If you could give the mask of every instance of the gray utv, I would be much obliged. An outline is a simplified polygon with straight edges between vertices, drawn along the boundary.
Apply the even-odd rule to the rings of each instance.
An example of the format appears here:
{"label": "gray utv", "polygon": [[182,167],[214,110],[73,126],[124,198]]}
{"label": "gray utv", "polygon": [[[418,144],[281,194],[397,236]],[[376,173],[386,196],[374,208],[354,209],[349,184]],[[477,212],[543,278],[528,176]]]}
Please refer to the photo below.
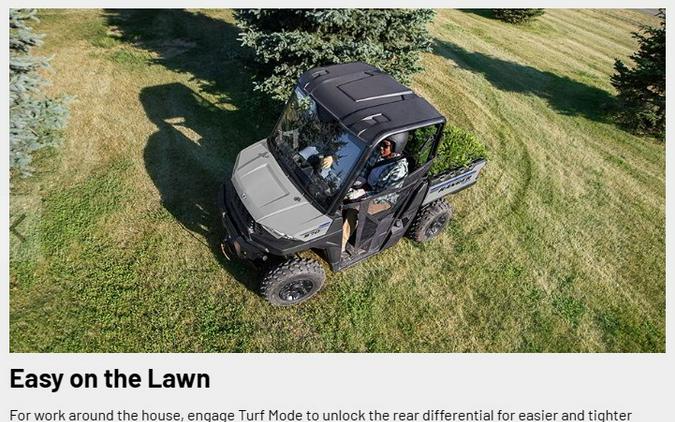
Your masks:
{"label": "gray utv", "polygon": [[[255,261],[269,266],[261,282],[261,294],[273,305],[291,305],[303,302],[318,292],[325,282],[325,272],[317,260],[298,256],[300,252],[312,250],[324,258],[334,272],[342,270],[395,244],[405,235],[418,242],[429,240],[440,234],[452,216],[452,208],[443,197],[473,185],[486,162],[481,159],[458,169],[448,169],[440,174],[429,175],[446,119],[429,103],[379,69],[364,63],[350,63],[311,69],[302,75],[271,135],[239,152],[231,177],[226,180],[219,196],[219,207],[225,232],[221,248],[226,257]],[[386,139],[393,142],[396,154],[384,163],[390,165],[397,160],[406,160],[407,170],[405,177],[384,190],[369,189],[368,177],[381,163],[372,164],[380,142]],[[366,193],[358,197],[351,193],[359,190]]]}

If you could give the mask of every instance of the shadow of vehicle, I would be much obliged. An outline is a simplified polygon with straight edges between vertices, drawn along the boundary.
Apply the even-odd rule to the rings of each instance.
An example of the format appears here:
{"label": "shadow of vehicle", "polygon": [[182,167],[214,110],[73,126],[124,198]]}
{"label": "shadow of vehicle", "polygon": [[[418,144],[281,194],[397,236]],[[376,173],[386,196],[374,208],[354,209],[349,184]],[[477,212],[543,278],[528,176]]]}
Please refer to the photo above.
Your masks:
{"label": "shadow of vehicle", "polygon": [[222,233],[216,202],[219,188],[232,167],[239,151],[267,134],[275,122],[278,105],[259,101],[253,94],[251,79],[241,58],[242,52],[237,40],[238,29],[227,22],[198,13],[181,10],[109,10],[105,12],[109,23],[120,35],[120,40],[153,52],[153,64],[159,64],[173,71],[191,75],[190,84],[194,83],[195,89],[181,83],[171,83],[143,88],[138,96],[148,117],[157,126],[157,131],[150,136],[144,150],[145,169],[159,191],[162,204],[181,225],[192,234],[204,240],[223,267],[250,290],[257,290],[257,276],[254,270],[242,263],[226,261],[220,250],[220,237]]}
{"label": "shadow of vehicle", "polygon": [[615,106],[615,98],[608,92],[556,74],[481,53],[468,51],[452,43],[436,39],[433,48],[435,54],[451,59],[460,67],[473,72],[480,73],[494,86],[500,90],[535,95],[545,100],[551,108],[564,115],[577,116],[582,116],[595,121],[604,122],[610,121],[608,112]]}
{"label": "shadow of vehicle", "polygon": [[144,151],[144,159],[146,170],[160,194],[162,204],[185,229],[203,239],[224,268],[249,289],[257,290],[257,277],[253,270],[242,263],[227,261],[219,250],[222,231],[216,201],[218,192],[242,145],[240,138],[223,131],[223,123],[229,120],[225,112],[208,104],[201,96],[182,84],[174,83],[142,89],[139,96],[147,115],[157,127],[157,131],[148,138]]}

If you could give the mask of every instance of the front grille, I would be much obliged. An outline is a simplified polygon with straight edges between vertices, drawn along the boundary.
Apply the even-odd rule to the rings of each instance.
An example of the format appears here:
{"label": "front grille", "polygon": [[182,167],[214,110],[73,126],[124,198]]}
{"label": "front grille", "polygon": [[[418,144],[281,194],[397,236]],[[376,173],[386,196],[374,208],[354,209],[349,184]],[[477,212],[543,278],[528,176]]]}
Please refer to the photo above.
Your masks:
{"label": "front grille", "polygon": [[263,234],[264,230],[260,224],[256,223],[252,216],[250,214],[241,200],[235,189],[231,188],[228,202],[231,204],[232,208],[231,212],[236,220],[239,227],[247,229],[248,234],[253,233]]}

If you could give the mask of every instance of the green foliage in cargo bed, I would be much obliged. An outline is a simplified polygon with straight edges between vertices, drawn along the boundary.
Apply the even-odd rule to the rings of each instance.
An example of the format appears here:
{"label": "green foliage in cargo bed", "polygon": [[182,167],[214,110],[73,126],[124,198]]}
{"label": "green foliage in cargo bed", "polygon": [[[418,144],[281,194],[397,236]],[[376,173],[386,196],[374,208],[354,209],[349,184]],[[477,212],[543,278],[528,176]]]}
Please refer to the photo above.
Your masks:
{"label": "green foliage in cargo bed", "polygon": [[429,173],[433,175],[449,170],[466,166],[478,159],[486,158],[486,147],[474,134],[458,127],[450,125],[446,125],[438,149],[437,153]]}

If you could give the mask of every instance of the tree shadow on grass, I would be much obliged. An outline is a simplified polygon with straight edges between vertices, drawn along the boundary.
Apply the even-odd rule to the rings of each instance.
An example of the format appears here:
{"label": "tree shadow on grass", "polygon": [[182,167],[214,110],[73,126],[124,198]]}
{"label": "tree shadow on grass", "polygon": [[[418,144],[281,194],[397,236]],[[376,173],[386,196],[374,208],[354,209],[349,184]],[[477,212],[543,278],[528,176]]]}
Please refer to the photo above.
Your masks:
{"label": "tree shadow on grass", "polygon": [[607,91],[581,83],[572,79],[513,62],[504,60],[481,53],[468,51],[452,43],[436,39],[434,43],[434,52],[439,55],[451,59],[460,67],[476,73],[480,73],[495,87],[504,91],[536,95],[546,101],[551,108],[564,115],[575,116],[581,116],[598,122],[610,122],[610,112],[615,106],[615,98]]}
{"label": "tree shadow on grass", "polygon": [[479,9],[457,9],[465,13],[475,14],[475,15],[490,19],[496,19],[494,13],[493,9],[487,8],[483,8]]}
{"label": "tree shadow on grass", "polygon": [[240,29],[226,21],[208,16],[201,12],[178,9],[136,9],[130,10],[110,9],[105,11],[105,18],[113,33],[117,35],[117,39],[152,53],[154,63],[176,72],[189,74],[199,86],[201,92],[213,95],[219,103],[230,103],[241,109],[245,108],[257,114],[262,112],[264,117],[271,117],[273,124],[275,115],[279,112],[279,104],[267,101],[263,96],[253,92],[250,76],[253,70],[247,65],[248,54],[237,39]]}
{"label": "tree shadow on grass", "polygon": [[238,30],[228,23],[202,14],[179,10],[112,10],[106,12],[107,20],[123,41],[153,53],[153,62],[173,71],[190,74],[199,92],[181,83],[172,83],[142,88],[139,98],[149,119],[156,125],[157,131],[148,138],[144,151],[144,159],[147,172],[160,193],[162,204],[183,227],[206,242],[216,258],[229,273],[249,289],[257,290],[256,272],[241,263],[226,261],[220,250],[220,242],[223,232],[216,203],[219,189],[229,173],[240,150],[263,137],[270,131],[278,113],[278,105],[252,100],[252,86],[243,62],[241,49],[236,38]]}

